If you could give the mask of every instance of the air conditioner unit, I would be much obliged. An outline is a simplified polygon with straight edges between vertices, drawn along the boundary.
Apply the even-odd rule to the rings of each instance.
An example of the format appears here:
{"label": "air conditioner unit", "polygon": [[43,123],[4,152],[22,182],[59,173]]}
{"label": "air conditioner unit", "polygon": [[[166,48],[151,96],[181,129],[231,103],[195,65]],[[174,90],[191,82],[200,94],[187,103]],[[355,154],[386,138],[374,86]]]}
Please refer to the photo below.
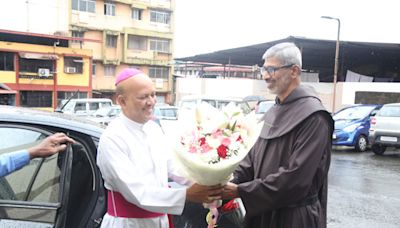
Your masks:
{"label": "air conditioner unit", "polygon": [[73,74],[76,73],[76,68],[74,67],[66,67],[65,70],[66,74],[67,73]]}
{"label": "air conditioner unit", "polygon": [[45,68],[39,68],[38,71],[38,76],[41,77],[49,77],[50,75],[50,70]]}

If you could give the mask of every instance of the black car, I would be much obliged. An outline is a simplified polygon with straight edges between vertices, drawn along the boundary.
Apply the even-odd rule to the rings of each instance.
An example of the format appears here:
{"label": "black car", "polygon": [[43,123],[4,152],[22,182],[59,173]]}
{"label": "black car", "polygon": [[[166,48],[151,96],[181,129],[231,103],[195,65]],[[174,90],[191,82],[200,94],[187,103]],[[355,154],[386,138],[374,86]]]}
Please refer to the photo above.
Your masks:
{"label": "black car", "polygon": [[100,172],[96,165],[96,150],[98,141],[103,129],[100,125],[95,124],[80,118],[59,113],[51,113],[28,109],[5,106],[0,106],[0,154],[30,147],[54,132],[64,132],[74,139],[76,143],[68,147],[65,152],[54,155],[45,159],[41,158],[33,159],[27,166],[4,177],[0,178],[0,227],[56,227],[60,228],[67,227],[99,227],[103,216],[106,210],[106,194]]}
{"label": "black car", "polygon": [[[70,146],[63,152],[47,158],[36,158],[23,168],[8,175],[0,178],[0,227],[5,228],[9,227],[60,228],[83,228],[100,227],[102,218],[106,211],[106,193],[100,171],[96,165],[97,144],[100,136],[104,129],[102,125],[74,116],[57,113],[53,113],[23,108],[0,105],[0,154],[28,148],[55,132],[65,132],[77,142]],[[207,211],[199,204],[187,203],[182,216],[174,216],[175,227],[206,227],[205,218]],[[235,225],[241,222],[242,216],[237,209],[234,213],[226,213],[220,220],[220,227],[240,227]]]}

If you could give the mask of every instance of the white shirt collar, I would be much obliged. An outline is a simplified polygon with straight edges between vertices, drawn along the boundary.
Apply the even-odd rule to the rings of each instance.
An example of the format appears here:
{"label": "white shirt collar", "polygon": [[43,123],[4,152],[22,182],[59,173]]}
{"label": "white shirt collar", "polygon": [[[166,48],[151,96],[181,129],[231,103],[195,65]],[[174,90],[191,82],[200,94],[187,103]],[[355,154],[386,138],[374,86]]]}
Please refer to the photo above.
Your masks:
{"label": "white shirt collar", "polygon": [[137,130],[139,130],[143,131],[144,124],[136,122],[130,119],[122,113],[121,113],[120,117],[121,117],[123,123],[127,125],[130,128]]}

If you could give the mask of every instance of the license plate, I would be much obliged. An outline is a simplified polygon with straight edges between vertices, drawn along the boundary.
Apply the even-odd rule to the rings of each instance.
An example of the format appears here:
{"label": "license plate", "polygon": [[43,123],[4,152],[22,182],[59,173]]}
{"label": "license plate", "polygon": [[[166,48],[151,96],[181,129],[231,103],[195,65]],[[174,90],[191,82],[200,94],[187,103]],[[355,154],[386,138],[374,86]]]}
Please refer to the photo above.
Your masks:
{"label": "license plate", "polygon": [[332,137],[334,139],[336,139],[337,135],[336,137],[336,134],[333,134]]}
{"label": "license plate", "polygon": [[397,142],[397,137],[382,136],[380,137],[381,141],[396,142]]}

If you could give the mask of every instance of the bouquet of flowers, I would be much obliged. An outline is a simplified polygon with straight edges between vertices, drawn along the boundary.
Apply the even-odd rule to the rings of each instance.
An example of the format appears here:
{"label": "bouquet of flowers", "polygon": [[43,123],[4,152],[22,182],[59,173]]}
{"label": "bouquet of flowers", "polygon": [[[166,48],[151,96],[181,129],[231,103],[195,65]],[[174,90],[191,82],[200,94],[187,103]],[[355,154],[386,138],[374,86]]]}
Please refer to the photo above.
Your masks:
{"label": "bouquet of flowers", "polygon": [[[175,152],[184,176],[197,183],[204,185],[209,185],[224,184],[228,182],[233,172],[239,163],[247,154],[254,144],[258,137],[260,128],[257,124],[256,118],[254,114],[244,115],[240,108],[231,103],[220,111],[207,104],[203,104],[195,109],[194,120],[190,123],[185,124],[186,128],[180,138],[180,142],[176,144]],[[211,217],[215,218],[218,216],[213,205],[210,210]]]}

